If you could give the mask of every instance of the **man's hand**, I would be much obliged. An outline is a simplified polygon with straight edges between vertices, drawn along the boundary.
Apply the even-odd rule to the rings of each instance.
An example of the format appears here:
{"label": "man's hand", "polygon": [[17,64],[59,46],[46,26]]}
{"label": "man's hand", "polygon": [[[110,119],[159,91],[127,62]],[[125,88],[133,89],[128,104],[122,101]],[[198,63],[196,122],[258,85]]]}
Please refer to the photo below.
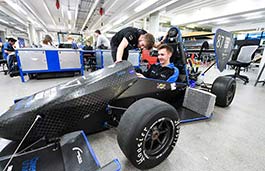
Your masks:
{"label": "man's hand", "polygon": [[166,39],[168,35],[168,32],[166,32],[161,41],[155,43],[154,47],[158,48],[161,44],[164,44],[164,42]]}
{"label": "man's hand", "polygon": [[115,64],[122,62],[122,60],[118,60],[114,62],[116,63]]}
{"label": "man's hand", "polygon": [[141,78],[145,78],[145,76],[139,73],[136,73],[137,77]]}

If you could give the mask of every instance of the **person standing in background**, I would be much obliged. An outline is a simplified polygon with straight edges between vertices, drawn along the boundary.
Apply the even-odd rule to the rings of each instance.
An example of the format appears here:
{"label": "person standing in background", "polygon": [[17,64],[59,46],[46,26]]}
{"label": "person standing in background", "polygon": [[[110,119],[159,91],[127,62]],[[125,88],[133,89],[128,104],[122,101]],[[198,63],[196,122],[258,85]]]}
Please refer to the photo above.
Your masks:
{"label": "person standing in background", "polygon": [[94,33],[97,40],[96,41],[96,48],[101,49],[110,49],[110,42],[105,36],[101,34],[100,30],[96,30],[95,33]]}
{"label": "person standing in background", "polygon": [[118,32],[112,37],[111,42],[111,47],[112,55],[114,62],[118,62],[123,60],[127,60],[129,55],[129,50],[135,49],[138,48],[144,49],[144,48],[148,50],[152,49],[155,44],[155,40],[153,35],[149,33],[148,34],[145,30],[132,27],[126,27]]}

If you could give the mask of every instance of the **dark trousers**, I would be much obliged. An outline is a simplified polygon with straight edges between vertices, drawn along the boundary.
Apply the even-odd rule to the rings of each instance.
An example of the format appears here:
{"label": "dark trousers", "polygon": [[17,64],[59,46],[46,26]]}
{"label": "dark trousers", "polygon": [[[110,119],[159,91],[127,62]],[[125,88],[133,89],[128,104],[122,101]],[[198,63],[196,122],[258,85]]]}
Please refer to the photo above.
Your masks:
{"label": "dark trousers", "polygon": [[9,73],[13,71],[15,66],[15,64],[17,61],[16,56],[14,55],[10,55],[7,57],[8,71]]}

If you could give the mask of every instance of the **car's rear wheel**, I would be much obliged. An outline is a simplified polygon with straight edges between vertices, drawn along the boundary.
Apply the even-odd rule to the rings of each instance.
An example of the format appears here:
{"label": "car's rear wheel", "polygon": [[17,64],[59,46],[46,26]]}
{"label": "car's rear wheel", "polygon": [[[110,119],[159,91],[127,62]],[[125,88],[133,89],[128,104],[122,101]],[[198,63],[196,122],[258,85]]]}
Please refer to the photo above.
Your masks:
{"label": "car's rear wheel", "polygon": [[236,89],[236,80],[235,82],[234,78],[225,76],[220,76],[222,77],[218,77],[214,82],[211,89],[211,92],[216,95],[216,105],[221,107],[225,107],[229,106],[232,102],[233,101]]}
{"label": "car's rear wheel", "polygon": [[126,111],[123,115],[121,119],[120,123],[118,127],[118,142],[121,149],[126,156],[134,166],[140,169],[146,169],[153,168],[166,159],[173,149],[178,139],[179,133],[179,118],[177,112],[174,107],[164,102],[155,99],[149,98],[144,98],[133,103]]}

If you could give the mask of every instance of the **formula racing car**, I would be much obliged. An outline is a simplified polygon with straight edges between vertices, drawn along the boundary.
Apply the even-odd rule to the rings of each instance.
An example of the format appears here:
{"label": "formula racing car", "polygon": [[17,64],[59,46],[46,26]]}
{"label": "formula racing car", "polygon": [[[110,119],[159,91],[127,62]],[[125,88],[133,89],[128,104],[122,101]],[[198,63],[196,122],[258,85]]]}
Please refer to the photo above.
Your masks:
{"label": "formula racing car", "polygon": [[[0,168],[6,168],[20,164],[22,166],[16,170],[20,170],[26,160],[29,163],[33,162],[35,170],[41,170],[41,167],[47,167],[52,164],[53,167],[57,166],[56,162],[50,163],[43,159],[34,158],[35,152],[42,152],[42,150],[47,150],[46,154],[52,153],[54,146],[63,149],[65,142],[74,143],[76,138],[80,133],[74,135],[70,134],[75,131],[83,130],[87,134],[94,133],[105,130],[111,127],[118,127],[117,135],[118,143],[121,149],[130,162],[136,167],[140,169],[149,169],[154,167],[166,159],[173,149],[177,142],[179,134],[180,123],[210,118],[213,112],[213,107],[215,104],[225,107],[232,103],[235,92],[235,82],[233,78],[227,77],[218,77],[210,88],[206,91],[195,88],[190,88],[187,72],[185,72],[186,61],[182,43],[177,41],[174,46],[179,53],[177,63],[181,74],[177,82],[174,82],[144,78],[138,78],[134,68],[129,62],[124,61],[93,72],[84,77],[79,78],[39,92],[27,97],[18,100],[10,109],[0,116],[0,137],[11,140],[14,142],[20,142],[15,154],[11,155],[14,151],[8,153],[8,148],[1,152]],[[81,156],[82,152],[76,148],[76,150],[68,150],[76,152],[79,164],[85,161]],[[67,163],[67,159],[71,161],[74,158],[57,157],[57,163]],[[76,167],[67,170],[89,170],[87,169]],[[219,62],[227,59],[219,58]],[[98,169],[95,167],[91,170]]]}

